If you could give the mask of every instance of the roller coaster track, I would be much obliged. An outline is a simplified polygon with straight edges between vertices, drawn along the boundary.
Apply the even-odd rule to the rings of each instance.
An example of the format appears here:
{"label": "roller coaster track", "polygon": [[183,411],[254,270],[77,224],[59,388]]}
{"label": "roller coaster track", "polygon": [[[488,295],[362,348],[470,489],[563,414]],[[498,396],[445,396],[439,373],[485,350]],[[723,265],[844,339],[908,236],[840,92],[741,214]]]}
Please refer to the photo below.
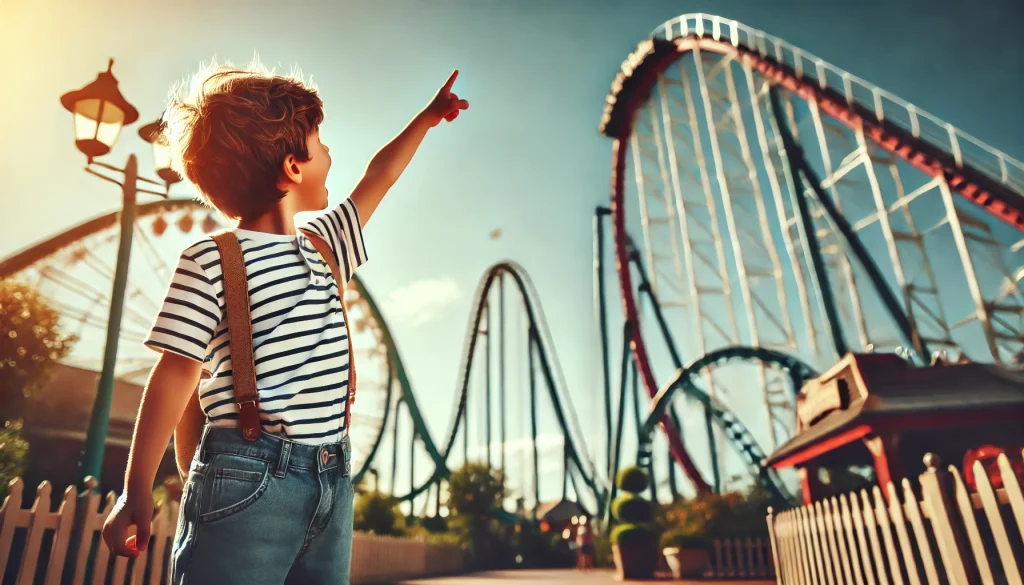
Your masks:
{"label": "roller coaster track", "polygon": [[[653,400],[660,393],[641,330],[630,266],[630,249],[624,197],[627,157],[639,108],[647,102],[663,73],[685,54],[714,53],[742,64],[749,71],[758,73],[771,87],[772,104],[777,106],[778,87],[829,115],[854,132],[932,178],[941,192],[956,194],[1019,231],[1024,231],[1024,164],[906,102],[775,37],[719,16],[688,14],[664,23],[627,58],[613,81],[599,129],[613,140],[611,206],[616,262],[625,319],[633,324],[631,344],[641,381]],[[898,331],[920,352],[926,345],[905,313],[851,229],[839,221],[839,237],[866,270],[870,282],[888,310]],[[739,430],[737,419],[714,405],[709,397],[694,386],[691,378],[710,363],[714,351],[679,371],[663,389],[667,398],[675,387],[683,387],[687,394],[711,406],[718,424]],[[648,427],[659,421],[668,436],[673,456],[699,491],[710,489],[692,461],[664,407],[658,408]],[[793,172],[802,172],[834,223],[843,217],[830,203],[798,146],[786,135],[785,153]],[[990,349],[999,360],[996,344],[1001,334],[993,331],[991,314],[999,307],[983,300],[971,262],[964,259],[964,269]],[[947,200],[955,243],[963,259],[968,254],[959,218]],[[844,346],[834,305],[822,298],[837,349]],[[762,453],[750,443],[738,439],[734,441],[750,464]],[[829,287],[819,256],[814,265],[818,286]],[[788,123],[777,118],[778,107],[767,120],[776,133]],[[725,190],[721,161],[715,160],[720,190]],[[717,160],[717,137],[710,137]],[[712,116],[709,104],[705,103],[709,125]],[[810,226],[804,212],[804,232]],[[703,100],[708,101],[706,89],[702,84]],[[703,85],[703,74],[698,65],[698,77]],[[752,354],[748,359],[769,358]],[[726,348],[723,356],[737,348]]]}
{"label": "roller coaster track", "polygon": [[664,417],[674,395],[677,391],[682,390],[686,396],[697,401],[710,413],[715,423],[721,428],[732,445],[746,463],[751,474],[759,478],[762,484],[776,500],[783,502],[792,501],[792,496],[771,469],[761,466],[766,455],[747,428],[737,416],[697,386],[696,380],[707,368],[734,360],[755,361],[775,365],[788,372],[792,382],[791,388],[796,392],[806,380],[817,377],[818,373],[796,357],[770,349],[741,346],[717,349],[695,360],[685,367],[678,370],[654,397],[648,417],[640,431],[639,460],[645,464],[650,458],[651,437],[659,421]]}
{"label": "roller coaster track", "polygon": [[565,434],[567,455],[594,496],[598,498],[606,490],[587,451],[581,430],[570,401],[563,375],[556,357],[544,314],[532,282],[524,269],[516,263],[507,261],[492,266],[484,275],[475,293],[457,378],[458,387],[447,431],[442,435],[443,442],[440,448],[431,436],[421,415],[410,383],[392,342],[394,363],[398,364],[399,385],[414,422],[418,436],[422,439],[434,465],[434,471],[428,479],[404,494],[394,496],[401,501],[409,500],[424,492],[433,484],[449,476],[448,457],[452,453],[460,427],[464,422],[474,354],[477,349],[478,334],[487,305],[488,293],[502,275],[508,275],[517,286],[532,334],[542,376],[549,393],[559,425]]}

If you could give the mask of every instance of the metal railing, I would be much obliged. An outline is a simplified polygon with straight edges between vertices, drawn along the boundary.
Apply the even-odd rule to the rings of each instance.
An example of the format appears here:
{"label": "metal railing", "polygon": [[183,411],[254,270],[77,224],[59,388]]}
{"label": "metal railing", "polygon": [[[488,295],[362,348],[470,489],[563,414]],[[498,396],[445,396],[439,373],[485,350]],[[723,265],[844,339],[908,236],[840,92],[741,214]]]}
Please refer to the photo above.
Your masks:
{"label": "metal railing", "polygon": [[874,112],[879,121],[886,120],[899,126],[916,138],[921,139],[951,154],[957,167],[963,169],[964,163],[1018,193],[1024,193],[1024,164],[967,133],[908,102],[866,81],[780,39],[732,20],[713,15],[696,13],[686,14],[666,22],[653,32],[651,36],[668,40],[694,35],[732,44],[776,61],[793,69],[798,78],[812,82],[824,89],[830,89],[841,94],[850,105],[857,104]]}

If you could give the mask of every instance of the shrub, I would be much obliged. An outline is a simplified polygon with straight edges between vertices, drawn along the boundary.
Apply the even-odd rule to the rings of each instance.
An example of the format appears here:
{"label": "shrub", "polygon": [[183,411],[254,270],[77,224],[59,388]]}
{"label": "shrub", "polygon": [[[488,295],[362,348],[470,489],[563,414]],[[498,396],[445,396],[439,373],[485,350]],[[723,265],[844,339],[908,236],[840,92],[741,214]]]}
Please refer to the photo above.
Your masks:
{"label": "shrub", "polygon": [[77,336],[64,334],[59,325],[60,313],[54,308],[33,288],[11,279],[0,280],[0,404],[4,405],[4,416],[8,421],[22,416],[26,399],[49,381],[59,360],[66,357],[77,340]]}
{"label": "shrub", "polygon": [[624,494],[616,499],[612,505],[612,512],[614,517],[620,524],[613,529],[610,535],[611,544],[617,545],[634,543],[656,545],[659,531],[658,526],[652,522],[653,516],[653,511],[651,503],[639,495],[648,485],[648,478],[646,472],[638,467],[630,467],[622,470],[617,477],[617,486]]}
{"label": "shrub", "polygon": [[620,490],[629,493],[638,494],[644,491],[649,485],[647,473],[641,468],[636,466],[631,466],[620,471],[617,477],[617,484]]}
{"label": "shrub", "polygon": [[640,524],[652,521],[652,507],[650,502],[640,496],[630,494],[618,497],[612,502],[612,514],[618,519],[623,522],[634,524]]}
{"label": "shrub", "polygon": [[[22,421],[6,421],[0,429],[0,504],[7,497],[9,482],[23,474],[23,465],[30,445],[21,437]],[[20,507],[22,502],[16,502],[15,506]]]}
{"label": "shrub", "polygon": [[612,544],[620,545],[625,544],[652,544],[657,541],[655,534],[647,525],[639,524],[621,524],[613,528],[610,537]]}
{"label": "shrub", "polygon": [[664,533],[660,540],[660,549],[669,548],[673,547],[681,549],[697,550],[710,548],[710,540],[705,535],[699,534],[691,534],[687,530],[680,528],[674,528]]}
{"label": "shrub", "polygon": [[395,536],[403,534],[405,528],[403,519],[395,499],[379,492],[369,492],[359,497],[354,508],[354,529],[381,535],[391,535]]}

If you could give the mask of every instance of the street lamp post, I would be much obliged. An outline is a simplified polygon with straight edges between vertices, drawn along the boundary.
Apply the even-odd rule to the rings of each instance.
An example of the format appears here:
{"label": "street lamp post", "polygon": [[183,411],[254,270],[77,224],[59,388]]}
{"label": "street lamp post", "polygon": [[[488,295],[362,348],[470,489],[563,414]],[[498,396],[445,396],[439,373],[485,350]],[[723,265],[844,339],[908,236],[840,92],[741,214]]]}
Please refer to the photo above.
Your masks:
{"label": "street lamp post", "polygon": [[[139,135],[152,145],[160,182],[138,176],[138,159],[131,153],[123,169],[94,159],[109,153],[123,126],[136,122],[139,116],[137,111],[120,93],[117,81],[111,71],[113,63],[111,59],[105,72],[101,72],[93,82],[78,90],[69,92],[61,97],[61,104],[74,115],[76,147],[87,156],[86,172],[120,186],[122,191],[119,243],[101,372],[80,465],[80,487],[85,488],[85,478],[91,476],[99,480],[103,461],[115,379],[115,368],[136,212],[136,199],[139,192],[166,198],[171,185],[182,179],[170,167],[169,146],[158,121],[140,128]],[[140,182],[164,188],[162,192],[139,187]],[[120,179],[106,175],[102,170],[121,175]]]}

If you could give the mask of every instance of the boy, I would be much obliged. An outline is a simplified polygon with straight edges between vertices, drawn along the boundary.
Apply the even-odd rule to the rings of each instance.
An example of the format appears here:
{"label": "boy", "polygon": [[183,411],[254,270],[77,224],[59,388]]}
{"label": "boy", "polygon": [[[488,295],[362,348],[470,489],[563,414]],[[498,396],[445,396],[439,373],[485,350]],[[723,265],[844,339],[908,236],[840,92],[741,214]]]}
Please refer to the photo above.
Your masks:
{"label": "boy", "polygon": [[[115,554],[133,557],[148,546],[153,508],[152,487],[157,469],[177,423],[196,388],[207,422],[184,489],[171,555],[171,584],[348,584],[351,551],[353,490],[346,419],[349,358],[347,328],[340,305],[346,283],[366,258],[361,231],[385,194],[403,172],[428,130],[444,120],[453,121],[469,104],[451,92],[457,70],[409,125],[373,157],[348,200],[303,226],[328,242],[343,281],[337,283],[309,237],[295,227],[295,213],[325,209],[328,199],[325,183],[332,159],[318,132],[324,113],[319,96],[300,81],[263,72],[222,70],[194,78],[192,96],[173,98],[164,119],[183,173],[209,204],[239,223],[232,231],[241,245],[250,311],[260,432],[243,439],[233,388],[232,363],[225,315],[224,278],[218,246],[209,236],[183,251],[159,315],[145,343],[160,353],[145,389],[130,452],[124,490],[103,527],[103,539]],[[128,527],[135,526],[138,537],[125,539]]]}

